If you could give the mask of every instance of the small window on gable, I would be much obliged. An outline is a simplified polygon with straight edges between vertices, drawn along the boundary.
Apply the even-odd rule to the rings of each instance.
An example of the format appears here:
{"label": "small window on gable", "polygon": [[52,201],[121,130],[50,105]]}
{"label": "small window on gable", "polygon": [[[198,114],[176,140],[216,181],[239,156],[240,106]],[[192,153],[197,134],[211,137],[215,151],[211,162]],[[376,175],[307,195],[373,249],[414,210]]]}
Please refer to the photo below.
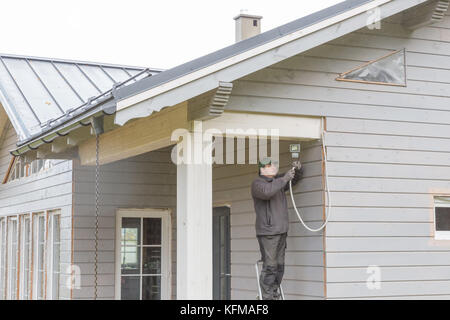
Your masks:
{"label": "small window on gable", "polygon": [[445,197],[443,196],[436,196],[434,199],[434,215],[435,239],[442,240],[450,240],[450,196]]}
{"label": "small window on gable", "polygon": [[401,49],[388,54],[378,59],[370,61],[353,69],[339,75],[335,80],[343,81],[347,81],[365,83],[391,85],[406,86],[405,50]]}
{"label": "small window on gable", "polygon": [[33,175],[33,174],[37,174],[46,170],[50,168],[54,165],[54,160],[50,160],[38,159],[34,160],[30,163],[26,163],[19,157],[13,157],[10,164],[9,168],[3,181],[5,183],[16,180]]}

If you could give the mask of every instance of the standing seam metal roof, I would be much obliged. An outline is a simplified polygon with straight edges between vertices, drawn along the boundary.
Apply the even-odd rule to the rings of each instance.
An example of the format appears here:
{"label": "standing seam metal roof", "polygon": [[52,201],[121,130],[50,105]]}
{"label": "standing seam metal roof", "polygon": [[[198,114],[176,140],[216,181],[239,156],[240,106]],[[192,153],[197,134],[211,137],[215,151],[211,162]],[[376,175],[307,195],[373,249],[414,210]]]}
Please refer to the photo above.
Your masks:
{"label": "standing seam metal roof", "polygon": [[160,72],[160,70],[150,70],[143,72],[146,68],[78,61],[0,54],[0,100],[19,135],[20,141],[27,140],[43,132],[53,121],[64,116],[68,113],[89,103],[92,98],[100,95],[112,89],[115,85],[131,79],[128,83],[135,82],[147,76]]}

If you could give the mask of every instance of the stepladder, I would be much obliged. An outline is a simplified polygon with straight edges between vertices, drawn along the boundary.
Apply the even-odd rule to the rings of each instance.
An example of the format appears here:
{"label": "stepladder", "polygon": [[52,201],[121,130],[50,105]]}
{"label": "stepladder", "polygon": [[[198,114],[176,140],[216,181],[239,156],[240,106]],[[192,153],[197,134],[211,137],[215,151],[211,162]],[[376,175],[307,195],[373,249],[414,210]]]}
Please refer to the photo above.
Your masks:
{"label": "stepladder", "polygon": [[[262,290],[260,282],[260,276],[262,268],[263,260],[259,260],[255,263],[256,279],[258,291],[258,294],[256,298],[256,300],[262,300]],[[279,289],[279,300],[285,300],[284,292],[282,286],[280,282]]]}

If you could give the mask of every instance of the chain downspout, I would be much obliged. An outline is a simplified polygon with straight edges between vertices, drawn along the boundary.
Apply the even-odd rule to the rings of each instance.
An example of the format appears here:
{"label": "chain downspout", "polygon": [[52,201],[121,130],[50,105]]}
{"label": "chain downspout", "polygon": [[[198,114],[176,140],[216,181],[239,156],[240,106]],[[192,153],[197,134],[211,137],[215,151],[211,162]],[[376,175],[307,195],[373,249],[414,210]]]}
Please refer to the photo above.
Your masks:
{"label": "chain downspout", "polygon": [[98,245],[99,217],[99,195],[100,197],[99,188],[99,177],[100,173],[99,154],[99,135],[96,135],[96,155],[95,178],[95,246],[94,269],[94,300],[97,300],[98,294]]}

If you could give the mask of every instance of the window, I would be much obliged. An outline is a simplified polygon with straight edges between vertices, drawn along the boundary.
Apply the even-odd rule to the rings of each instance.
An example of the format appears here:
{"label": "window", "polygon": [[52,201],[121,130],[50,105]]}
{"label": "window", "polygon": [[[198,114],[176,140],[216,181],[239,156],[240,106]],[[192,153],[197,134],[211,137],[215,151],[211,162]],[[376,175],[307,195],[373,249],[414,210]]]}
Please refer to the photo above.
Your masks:
{"label": "window", "polygon": [[61,220],[60,209],[50,211],[6,217],[0,217],[0,300],[7,299],[19,299],[23,300],[38,299],[59,299],[61,238],[60,233],[60,224]]}
{"label": "window", "polygon": [[34,254],[33,261],[34,259],[33,274],[34,279],[33,288],[33,295],[34,299],[40,300],[45,299],[45,276],[46,236],[46,217],[45,213],[37,213],[33,219],[33,225],[35,235],[33,249]]}
{"label": "window", "polygon": [[47,265],[49,266],[48,270],[47,283],[47,293],[46,298],[55,300],[59,299],[60,268],[60,252],[61,247],[60,242],[60,211],[50,211],[49,214],[50,221],[49,222],[49,227],[48,242],[49,246],[48,251],[48,260]]}
{"label": "window", "polygon": [[21,238],[20,245],[20,284],[20,298],[23,300],[29,300],[31,296],[30,294],[31,264],[31,251],[32,238],[31,231],[31,220],[30,215],[22,215],[20,218],[20,231],[20,240]]}
{"label": "window", "polygon": [[17,299],[17,281],[18,259],[18,230],[17,217],[9,217],[8,220],[8,258],[7,256],[8,268],[7,273],[8,277],[7,290],[7,296],[9,300],[13,300]]}
{"label": "window", "polygon": [[335,80],[378,84],[406,86],[405,51],[404,49],[395,51],[378,59],[368,62],[349,71],[342,73]]}
{"label": "window", "polygon": [[4,300],[6,297],[6,269],[7,237],[6,218],[0,218],[0,300]]}
{"label": "window", "polygon": [[117,237],[116,256],[117,265],[116,278],[116,298],[126,300],[149,300],[170,299],[170,249],[170,213],[168,210],[152,209],[147,210],[125,210],[118,212],[117,219]]}
{"label": "window", "polygon": [[4,182],[8,182],[20,179],[24,177],[28,177],[28,176],[42,172],[50,168],[54,165],[54,160],[50,160],[38,159],[34,160],[30,163],[26,163],[19,157],[15,157],[12,164],[10,169],[5,178]]}
{"label": "window", "polygon": [[442,240],[450,240],[450,196],[444,197],[446,196],[435,196],[434,201],[435,209],[434,207],[435,217],[434,221],[435,231],[435,239]]}

